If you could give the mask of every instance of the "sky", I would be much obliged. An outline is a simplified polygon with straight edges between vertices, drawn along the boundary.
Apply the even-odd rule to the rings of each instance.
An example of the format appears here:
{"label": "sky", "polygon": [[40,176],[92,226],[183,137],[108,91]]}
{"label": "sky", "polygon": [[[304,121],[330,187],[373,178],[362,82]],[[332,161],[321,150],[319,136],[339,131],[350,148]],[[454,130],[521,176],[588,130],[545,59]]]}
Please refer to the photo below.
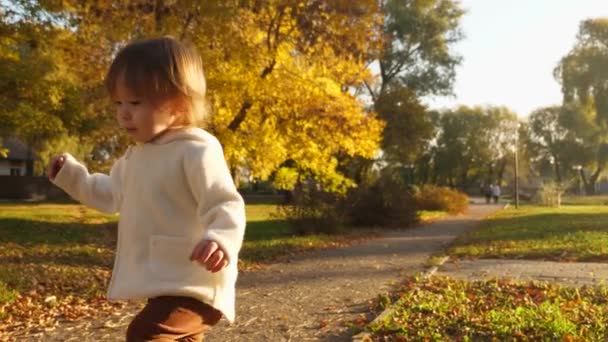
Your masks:
{"label": "sky", "polygon": [[560,86],[553,76],[553,71],[562,57],[566,55],[574,46],[580,22],[589,18],[608,17],[608,0],[462,0],[461,5],[467,12],[460,23],[466,37],[454,46],[454,51],[465,59],[457,69],[457,78],[453,90],[456,97],[437,97],[424,100],[432,108],[450,108],[461,104],[469,106],[480,105],[498,105],[508,107],[521,117],[525,117],[535,109],[561,103],[561,91]]}

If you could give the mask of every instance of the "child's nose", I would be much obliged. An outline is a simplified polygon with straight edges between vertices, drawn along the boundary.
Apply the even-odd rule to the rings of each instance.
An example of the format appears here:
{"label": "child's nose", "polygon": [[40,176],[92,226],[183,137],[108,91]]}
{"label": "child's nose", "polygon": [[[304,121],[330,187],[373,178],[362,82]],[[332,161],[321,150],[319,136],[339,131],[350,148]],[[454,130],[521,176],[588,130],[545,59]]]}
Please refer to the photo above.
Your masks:
{"label": "child's nose", "polygon": [[120,105],[117,110],[117,113],[120,118],[124,120],[128,120],[131,118],[131,114],[126,105]]}

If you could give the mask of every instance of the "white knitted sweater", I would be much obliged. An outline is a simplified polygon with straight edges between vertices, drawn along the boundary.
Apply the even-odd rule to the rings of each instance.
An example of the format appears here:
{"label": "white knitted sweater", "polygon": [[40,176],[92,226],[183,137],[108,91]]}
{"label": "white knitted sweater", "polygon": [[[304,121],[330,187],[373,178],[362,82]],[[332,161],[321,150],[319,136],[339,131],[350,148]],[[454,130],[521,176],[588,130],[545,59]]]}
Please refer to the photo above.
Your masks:
{"label": "white knitted sweater", "polygon": [[[220,310],[231,323],[235,318],[235,285],[237,277],[237,262],[245,228],[244,202],[235,187],[226,164],[221,146],[215,137],[201,129],[194,128],[166,134],[154,142],[131,146],[127,151],[114,165],[109,175],[101,174],[89,174],[86,168],[67,153],[65,163],[53,181],[75,199],[98,210],[111,213],[120,212],[116,257],[108,294],[109,299],[143,299],[163,295],[189,296],[200,300]],[[218,243],[229,259],[228,266],[216,273],[211,273],[198,263],[188,260],[195,246],[200,240],[212,240]]]}

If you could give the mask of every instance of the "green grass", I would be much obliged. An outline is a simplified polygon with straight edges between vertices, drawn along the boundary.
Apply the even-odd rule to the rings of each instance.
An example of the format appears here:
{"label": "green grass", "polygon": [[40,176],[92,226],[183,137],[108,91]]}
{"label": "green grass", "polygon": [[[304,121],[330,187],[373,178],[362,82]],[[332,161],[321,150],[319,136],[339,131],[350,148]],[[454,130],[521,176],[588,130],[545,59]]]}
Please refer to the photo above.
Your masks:
{"label": "green grass", "polygon": [[286,220],[279,218],[275,204],[249,204],[247,208],[247,227],[243,247],[240,254],[240,264],[242,268],[254,267],[260,263],[272,262],[284,257],[308,250],[343,245],[350,241],[360,239],[370,235],[369,231],[355,231],[342,235],[313,234],[301,236],[295,235],[293,229]]}
{"label": "green grass", "polygon": [[608,205],[608,196],[604,195],[600,195],[596,196],[566,196],[562,198],[562,204],[569,205],[593,205],[595,206]]}
{"label": "green grass", "polygon": [[27,322],[29,317],[37,317],[42,321],[45,314],[53,311],[41,304],[50,296],[58,296],[65,299],[74,296],[89,298],[96,298],[103,295],[110,273],[116,234],[115,225],[117,217],[113,215],[105,215],[81,206],[66,204],[19,204],[1,203],[0,208],[0,318],[8,327],[13,322]]}
{"label": "green grass", "polygon": [[458,238],[448,250],[448,255],[461,257],[538,259],[564,261],[608,261],[608,206],[563,206],[559,208],[551,208],[531,206],[523,206],[518,209],[510,208],[496,213],[480,224],[478,228]]}
{"label": "green grass", "polygon": [[374,340],[408,341],[413,340],[487,341],[524,340],[557,341],[603,341],[607,330],[608,304],[608,288],[601,287],[568,288],[550,284],[532,283],[517,283],[491,280],[470,282],[440,277],[433,277],[429,279],[408,278],[399,291],[392,313],[376,324],[371,324],[366,328],[374,334]]}

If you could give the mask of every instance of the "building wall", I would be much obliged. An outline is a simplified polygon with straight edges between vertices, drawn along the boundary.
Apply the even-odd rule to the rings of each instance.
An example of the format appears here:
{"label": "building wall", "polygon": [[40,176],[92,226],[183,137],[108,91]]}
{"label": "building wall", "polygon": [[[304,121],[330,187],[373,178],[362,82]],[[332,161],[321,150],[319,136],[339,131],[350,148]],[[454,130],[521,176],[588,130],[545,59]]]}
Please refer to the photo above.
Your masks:
{"label": "building wall", "polygon": [[27,169],[25,161],[18,161],[0,160],[0,176],[9,176],[13,175],[16,176],[25,176]]}

